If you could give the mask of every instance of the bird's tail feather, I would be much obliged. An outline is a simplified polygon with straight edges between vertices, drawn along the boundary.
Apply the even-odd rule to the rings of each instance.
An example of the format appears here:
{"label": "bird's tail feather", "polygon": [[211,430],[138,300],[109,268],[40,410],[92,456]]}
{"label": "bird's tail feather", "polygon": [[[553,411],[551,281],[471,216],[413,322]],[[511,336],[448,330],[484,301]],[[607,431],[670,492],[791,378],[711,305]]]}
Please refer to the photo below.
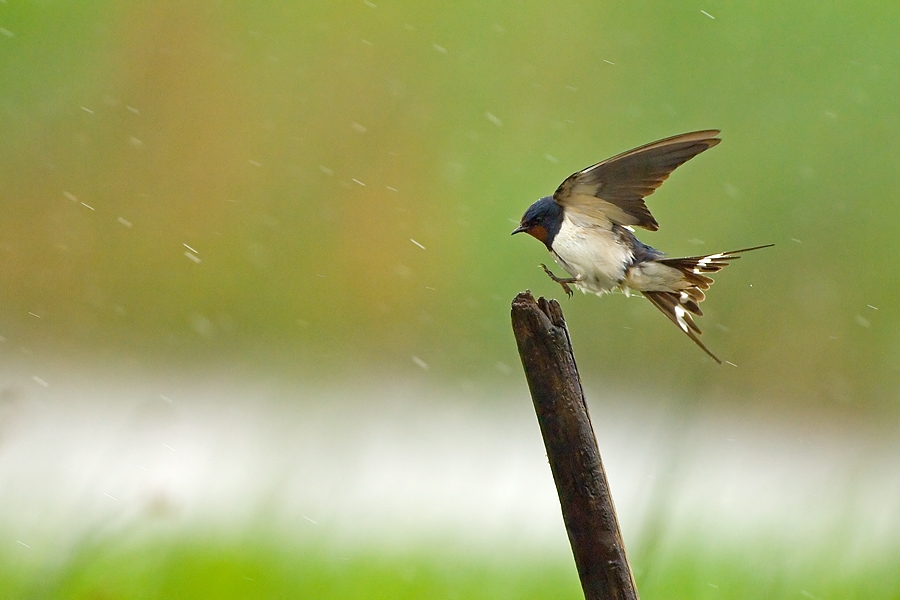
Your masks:
{"label": "bird's tail feather", "polygon": [[705,274],[718,272],[734,260],[742,253],[773,246],[773,243],[744,249],[701,256],[656,259],[657,262],[676,269],[683,274],[688,287],[680,291],[643,291],[642,294],[657,308],[662,312],[703,350],[718,363],[723,363],[700,340],[701,331],[694,321],[692,316],[703,316],[699,305],[705,298],[705,292],[713,284],[713,279]]}
{"label": "bird's tail feather", "polygon": [[708,255],[677,258],[668,258],[656,259],[660,263],[678,269],[687,276],[699,275],[700,283],[706,283],[704,289],[708,289],[712,282],[711,278],[703,276],[704,273],[714,273],[719,271],[729,264],[729,261],[738,259],[742,253],[774,246],[773,243],[754,247]]}
{"label": "bird's tail feather", "polygon": [[719,364],[723,364],[721,360],[706,347],[699,337],[702,333],[684,306],[678,292],[645,291],[641,293],[656,307],[674,323],[705,352]]}

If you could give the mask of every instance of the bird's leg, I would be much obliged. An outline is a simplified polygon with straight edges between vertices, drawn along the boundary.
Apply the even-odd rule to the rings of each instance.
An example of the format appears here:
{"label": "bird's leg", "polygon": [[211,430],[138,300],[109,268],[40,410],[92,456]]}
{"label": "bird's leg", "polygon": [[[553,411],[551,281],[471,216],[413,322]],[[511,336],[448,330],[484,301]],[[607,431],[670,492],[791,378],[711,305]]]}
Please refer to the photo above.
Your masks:
{"label": "bird's leg", "polygon": [[578,283],[582,280],[581,277],[564,278],[560,278],[550,271],[550,269],[544,264],[540,264],[540,266],[551,279],[561,285],[568,297],[572,297],[573,293],[568,284]]}

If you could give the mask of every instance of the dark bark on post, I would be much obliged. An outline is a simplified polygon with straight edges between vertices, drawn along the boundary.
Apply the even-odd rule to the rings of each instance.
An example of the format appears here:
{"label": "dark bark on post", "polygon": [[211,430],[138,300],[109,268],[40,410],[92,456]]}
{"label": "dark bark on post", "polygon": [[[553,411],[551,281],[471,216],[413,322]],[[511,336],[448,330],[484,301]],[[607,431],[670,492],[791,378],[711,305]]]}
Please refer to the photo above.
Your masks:
{"label": "dark bark on post", "polygon": [[638,600],[638,594],[628,562],[607,480],[590,420],[567,329],[560,306],[555,300],[547,301],[542,297],[536,302],[530,292],[519,293],[512,304],[512,325],[557,489],[566,528],[586,600]]}

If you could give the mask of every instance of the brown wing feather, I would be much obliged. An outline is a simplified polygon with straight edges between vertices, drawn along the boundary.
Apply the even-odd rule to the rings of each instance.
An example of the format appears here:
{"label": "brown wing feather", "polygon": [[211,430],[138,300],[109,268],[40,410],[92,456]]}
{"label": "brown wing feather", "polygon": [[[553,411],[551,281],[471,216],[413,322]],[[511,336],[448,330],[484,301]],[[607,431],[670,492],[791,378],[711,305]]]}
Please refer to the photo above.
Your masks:
{"label": "brown wing feather", "polygon": [[559,186],[553,197],[560,205],[578,212],[591,219],[606,220],[622,225],[631,225],[657,231],[658,225],[643,200],[660,186],[678,166],[719,143],[718,130],[705,130],[678,135],[651,143],[628,151],[596,164],[570,176]]}

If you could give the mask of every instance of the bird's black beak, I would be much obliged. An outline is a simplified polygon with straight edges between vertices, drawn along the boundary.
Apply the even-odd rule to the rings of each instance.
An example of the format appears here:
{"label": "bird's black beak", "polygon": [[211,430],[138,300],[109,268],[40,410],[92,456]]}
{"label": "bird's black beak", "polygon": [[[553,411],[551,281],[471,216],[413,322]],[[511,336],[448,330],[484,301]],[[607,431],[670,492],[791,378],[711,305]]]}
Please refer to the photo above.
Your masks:
{"label": "bird's black beak", "polygon": [[521,232],[525,232],[529,229],[525,226],[521,225],[512,231],[511,235],[514,235]]}

